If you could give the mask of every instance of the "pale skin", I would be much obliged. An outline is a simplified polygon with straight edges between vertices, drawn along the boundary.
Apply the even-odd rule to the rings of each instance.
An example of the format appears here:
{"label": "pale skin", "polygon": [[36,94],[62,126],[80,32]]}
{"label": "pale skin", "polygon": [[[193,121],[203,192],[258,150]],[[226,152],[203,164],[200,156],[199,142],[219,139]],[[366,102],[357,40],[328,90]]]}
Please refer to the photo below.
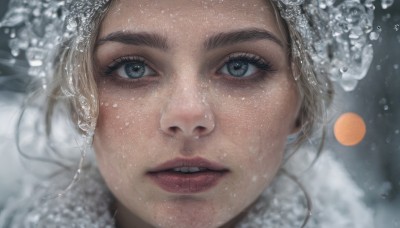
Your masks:
{"label": "pale skin", "polygon": [[[94,146],[100,171],[115,198],[116,218],[118,227],[232,227],[272,181],[280,166],[288,135],[298,131],[297,121],[300,104],[300,98],[288,59],[287,39],[280,29],[270,4],[264,0],[230,1],[166,0],[161,1],[143,0],[122,0],[113,2],[101,26],[94,55],[100,106],[98,121],[94,138]],[[198,193],[169,193],[158,186],[145,175],[148,170],[166,161],[177,158],[195,158],[199,157],[221,164],[229,170],[216,186]],[[135,79],[130,78],[125,66],[132,63],[145,71]],[[232,75],[228,67],[237,63],[245,66],[244,74]],[[157,42],[145,42],[137,38],[139,33],[147,41],[157,36]],[[218,35],[224,37],[221,42],[215,42]],[[233,39],[234,34],[241,39]]]}

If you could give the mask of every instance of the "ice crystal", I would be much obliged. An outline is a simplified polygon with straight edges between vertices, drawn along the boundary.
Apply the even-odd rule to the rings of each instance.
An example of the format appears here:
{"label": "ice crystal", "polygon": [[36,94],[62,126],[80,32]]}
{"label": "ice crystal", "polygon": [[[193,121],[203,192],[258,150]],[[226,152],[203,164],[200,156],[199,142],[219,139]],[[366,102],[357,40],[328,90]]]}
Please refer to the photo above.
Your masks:
{"label": "ice crystal", "polygon": [[[48,84],[52,84],[54,79],[53,75],[56,68],[57,58],[62,48],[77,50],[83,52],[83,48],[91,36],[91,23],[95,16],[106,4],[110,0],[96,0],[92,1],[78,0],[33,0],[29,1],[21,0],[10,0],[9,5],[9,10],[0,22],[0,27],[4,28],[9,35],[10,39],[9,44],[12,56],[16,57],[23,53],[30,67],[28,71],[28,75],[38,78],[42,84],[42,88],[46,90]],[[72,59],[70,64],[64,68],[67,77],[64,77],[67,85],[61,88],[64,96],[76,99],[76,103],[79,126],[87,135],[91,135],[94,127],[90,120],[93,119],[93,109],[90,105],[89,98],[82,96],[77,85],[78,83],[74,75],[78,69],[82,67],[77,60]]]}
{"label": "ice crystal", "polygon": [[383,9],[387,9],[388,8],[392,5],[393,5],[394,1],[395,0],[381,0],[381,5]]}
{"label": "ice crystal", "polygon": [[[357,81],[364,78],[372,61],[373,55],[373,48],[367,41],[379,38],[378,30],[370,34],[372,30],[373,21],[374,17],[373,12],[374,11],[373,0],[367,0],[363,4],[356,0],[340,1],[331,0],[311,1],[302,1],[276,0],[282,16],[286,21],[290,27],[300,34],[301,39],[292,41],[292,45],[294,56],[304,59],[304,55],[301,57],[303,51],[311,60],[310,66],[305,76],[310,77],[315,74],[316,76],[326,74],[332,81],[338,81],[345,91],[349,91],[353,90],[357,84]],[[312,77],[309,81],[316,81]]]}

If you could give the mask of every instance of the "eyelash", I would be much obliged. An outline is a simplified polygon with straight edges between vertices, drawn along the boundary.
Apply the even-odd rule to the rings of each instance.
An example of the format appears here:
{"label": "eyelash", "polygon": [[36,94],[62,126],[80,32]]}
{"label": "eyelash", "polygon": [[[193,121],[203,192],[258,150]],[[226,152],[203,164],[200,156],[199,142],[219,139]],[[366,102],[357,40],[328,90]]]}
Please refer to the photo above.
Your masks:
{"label": "eyelash", "polygon": [[125,57],[121,57],[114,60],[113,61],[110,65],[108,65],[104,73],[106,74],[104,75],[110,76],[123,65],[129,63],[139,63],[149,67],[146,60],[144,58],[137,56],[123,56]]}
{"label": "eyelash", "polygon": [[[232,75],[222,76],[234,81],[249,81],[252,79],[263,79],[271,73],[275,71],[271,63],[256,55],[248,53],[235,53],[228,56],[221,66],[219,66],[216,73],[219,75],[224,75],[221,72],[223,68],[226,68],[228,64],[237,61],[241,61],[246,63],[255,67],[257,71],[262,71],[260,76],[260,72],[256,72],[255,75],[246,76],[242,77],[236,77]],[[113,76],[114,72],[126,64],[131,63],[135,63],[142,64],[147,67],[156,72],[147,62],[144,58],[137,56],[125,56],[116,59],[109,65],[105,68],[107,69],[103,72],[107,76]],[[144,76],[143,78],[131,79],[133,78],[128,79],[122,78],[125,82],[126,80],[136,83],[142,80],[146,77],[152,77],[150,76]],[[118,76],[112,78],[116,79],[122,79]]]}
{"label": "eyelash", "polygon": [[[263,76],[264,76],[268,75],[265,73],[270,73],[275,72],[274,68],[270,62],[265,60],[259,56],[253,54],[247,53],[236,53],[228,56],[227,58],[228,59],[223,62],[222,66],[219,67],[217,72],[218,72],[228,64],[235,61],[242,61],[255,66],[257,69],[263,72]],[[227,76],[234,79],[232,80],[247,80],[254,77],[254,76],[241,77],[235,78],[231,76]]]}

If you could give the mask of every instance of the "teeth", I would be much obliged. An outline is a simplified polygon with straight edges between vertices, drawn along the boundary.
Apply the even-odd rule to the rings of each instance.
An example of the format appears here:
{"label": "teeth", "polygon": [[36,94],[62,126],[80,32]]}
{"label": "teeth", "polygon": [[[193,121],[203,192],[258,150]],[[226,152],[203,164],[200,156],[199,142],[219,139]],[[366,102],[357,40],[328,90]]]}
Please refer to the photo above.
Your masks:
{"label": "teeth", "polygon": [[199,172],[200,170],[200,168],[196,167],[190,167],[189,170],[189,172]]}
{"label": "teeth", "polygon": [[197,167],[176,167],[178,168],[174,168],[173,171],[178,172],[187,173],[191,173],[198,172],[202,170],[204,170],[204,169]]}

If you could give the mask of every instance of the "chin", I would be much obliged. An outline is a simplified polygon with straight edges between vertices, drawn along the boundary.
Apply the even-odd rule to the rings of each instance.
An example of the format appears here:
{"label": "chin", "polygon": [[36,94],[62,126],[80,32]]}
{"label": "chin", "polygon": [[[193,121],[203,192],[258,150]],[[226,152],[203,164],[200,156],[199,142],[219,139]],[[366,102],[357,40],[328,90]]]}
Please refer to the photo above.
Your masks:
{"label": "chin", "polygon": [[170,228],[207,228],[220,227],[229,222],[234,214],[230,208],[221,208],[221,205],[226,205],[221,202],[217,203],[211,203],[204,200],[200,200],[195,198],[185,196],[183,197],[178,197],[172,200],[160,204],[151,208],[151,216],[153,219],[151,225],[155,227]]}

